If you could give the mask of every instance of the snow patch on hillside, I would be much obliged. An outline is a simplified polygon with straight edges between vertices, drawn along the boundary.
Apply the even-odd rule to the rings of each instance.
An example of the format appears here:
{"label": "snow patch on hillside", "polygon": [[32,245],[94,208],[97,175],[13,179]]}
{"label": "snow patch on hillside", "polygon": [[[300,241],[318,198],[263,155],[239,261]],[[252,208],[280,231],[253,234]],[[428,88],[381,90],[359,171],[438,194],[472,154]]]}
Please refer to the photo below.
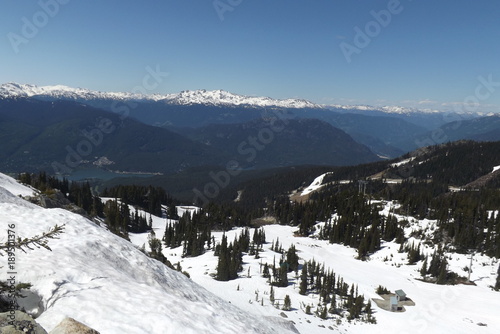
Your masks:
{"label": "snow patch on hillside", "polygon": [[412,157],[407,159],[406,159],[396,163],[391,164],[390,166],[393,167],[399,167],[408,163],[414,160],[415,158],[416,157]]}
{"label": "snow patch on hillside", "polygon": [[326,173],[324,174],[323,174],[314,179],[314,181],[306,188],[302,191],[301,196],[307,195],[308,194],[319,189],[323,186],[323,180],[326,175],[330,174],[331,173]]}
{"label": "snow patch on hillside", "polygon": [[200,211],[200,208],[195,206],[177,206],[176,208],[176,212],[179,217],[182,217],[188,211],[191,217],[194,213],[196,213]]}

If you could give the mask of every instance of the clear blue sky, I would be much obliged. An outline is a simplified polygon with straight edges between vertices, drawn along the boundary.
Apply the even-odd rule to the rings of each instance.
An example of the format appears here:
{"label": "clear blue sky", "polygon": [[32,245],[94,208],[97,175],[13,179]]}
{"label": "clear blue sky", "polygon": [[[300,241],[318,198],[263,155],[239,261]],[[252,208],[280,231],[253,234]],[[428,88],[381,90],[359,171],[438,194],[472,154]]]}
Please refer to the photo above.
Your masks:
{"label": "clear blue sky", "polygon": [[[270,96],[276,98],[298,97],[321,103],[392,105],[435,107],[447,102],[446,108],[471,96],[477,98],[483,107],[499,109],[500,104],[500,1],[438,0],[401,0],[397,7],[397,1],[283,0],[161,0],[141,1],[119,0],[56,0],[22,1],[2,0],[0,6],[0,83],[12,82],[52,85],[58,84],[107,91],[130,91],[142,82],[147,66],[158,67],[170,75],[155,89],[156,93],[171,93],[191,89],[222,89],[241,94]],[[358,44],[357,53],[351,53],[349,63],[339,45],[345,43],[355,47],[356,27],[364,31],[368,23],[372,36],[369,45]],[[371,12],[392,9],[389,24],[377,24]],[[53,16],[44,14],[40,3],[52,3],[63,2]],[[480,85],[479,76],[499,84],[475,89]],[[40,25],[36,33],[23,29],[27,21]],[[214,4],[225,4],[231,9],[218,14]],[[13,42],[14,35],[25,39]]]}

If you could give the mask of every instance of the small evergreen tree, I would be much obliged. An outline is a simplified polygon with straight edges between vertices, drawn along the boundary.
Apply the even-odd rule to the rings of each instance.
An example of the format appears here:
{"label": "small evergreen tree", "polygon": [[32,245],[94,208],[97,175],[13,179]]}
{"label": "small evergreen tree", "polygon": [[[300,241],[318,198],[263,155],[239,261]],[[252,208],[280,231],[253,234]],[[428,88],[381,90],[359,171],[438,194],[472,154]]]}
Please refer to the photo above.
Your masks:
{"label": "small evergreen tree", "polygon": [[437,279],[437,284],[446,284],[447,272],[447,263],[446,259],[442,259],[444,260],[441,263],[441,265],[439,271],[439,275]]}
{"label": "small evergreen tree", "polygon": [[420,270],[420,273],[422,277],[426,277],[425,276],[427,273],[427,256],[424,261]]}
{"label": "small evergreen tree", "polygon": [[390,292],[387,288],[382,286],[383,285],[379,285],[376,290],[376,293],[380,295],[387,294],[391,293]]}
{"label": "small evergreen tree", "polygon": [[335,314],[337,312],[336,297],[335,293],[333,293],[331,300],[331,304],[330,306],[329,313]]}
{"label": "small evergreen tree", "polygon": [[304,295],[306,295],[307,291],[307,285],[308,278],[307,267],[307,263],[305,262],[303,266],[302,271],[300,285],[299,290],[299,294]]}
{"label": "small evergreen tree", "polygon": [[262,276],[265,278],[270,278],[270,276],[269,267],[267,263],[265,263],[264,266],[263,273],[262,271]]}
{"label": "small evergreen tree", "polygon": [[279,287],[284,287],[288,286],[288,274],[287,276],[288,270],[288,266],[286,263],[282,263],[278,271],[278,278],[276,282],[274,284]]}
{"label": "small evergreen tree", "polygon": [[284,303],[282,309],[285,311],[290,311],[291,309],[291,300],[289,296],[290,295],[286,295],[284,299]]}
{"label": "small evergreen tree", "polygon": [[225,234],[224,234],[222,238],[221,244],[219,250],[219,258],[217,268],[217,272],[216,276],[217,280],[224,281],[228,281],[230,278],[230,255],[227,243],[227,238]]}
{"label": "small evergreen tree", "polygon": [[324,320],[327,319],[328,315],[328,309],[326,305],[323,305],[325,306],[319,308],[318,313],[319,313],[319,317]]}

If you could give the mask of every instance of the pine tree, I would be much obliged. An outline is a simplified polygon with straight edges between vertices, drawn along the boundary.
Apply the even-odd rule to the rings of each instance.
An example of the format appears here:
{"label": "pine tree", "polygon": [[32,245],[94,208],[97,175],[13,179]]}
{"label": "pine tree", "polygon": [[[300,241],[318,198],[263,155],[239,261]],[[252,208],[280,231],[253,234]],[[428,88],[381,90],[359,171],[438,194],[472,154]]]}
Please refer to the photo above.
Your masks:
{"label": "pine tree", "polygon": [[324,320],[327,319],[328,315],[328,309],[326,305],[322,305],[324,306],[320,308],[319,313],[319,317]]}
{"label": "pine tree", "polygon": [[329,311],[328,309],[329,313],[335,314],[337,311],[336,300],[336,296],[334,292],[332,295],[330,308]]}
{"label": "pine tree", "polygon": [[367,303],[364,311],[365,313],[370,315],[371,314],[372,314],[371,300],[369,299]]}
{"label": "pine tree", "polygon": [[290,311],[291,309],[291,300],[289,296],[290,295],[286,295],[284,299],[284,303],[282,309],[285,311]]}
{"label": "pine tree", "polygon": [[286,257],[286,261],[288,265],[288,269],[290,272],[293,271],[297,271],[298,269],[299,262],[299,258],[297,254],[295,246],[292,244],[288,250],[287,253]]}
{"label": "pine tree", "polygon": [[300,285],[299,292],[299,294],[304,295],[306,295],[307,291],[308,274],[307,271],[307,262],[305,262],[302,269]]}
{"label": "pine tree", "polygon": [[443,259],[439,270],[439,275],[437,279],[437,284],[446,284],[447,272],[447,263],[446,259]]}
{"label": "pine tree", "polygon": [[432,256],[431,260],[427,273],[434,277],[438,276],[440,271],[441,264],[441,260],[440,255],[438,255],[435,251]]}
{"label": "pine tree", "polygon": [[279,287],[284,287],[288,286],[288,275],[287,277],[288,272],[287,265],[286,263],[282,263],[279,268],[278,270],[278,274],[276,282],[274,284]]}
{"label": "pine tree", "polygon": [[420,270],[420,273],[422,277],[425,277],[427,273],[427,256],[424,261]]}
{"label": "pine tree", "polygon": [[368,241],[368,240],[365,236],[361,241],[358,247],[358,259],[363,260],[365,260],[367,255],[368,255],[368,246],[369,248]]}
{"label": "pine tree", "polygon": [[269,267],[267,263],[265,263],[264,268],[262,274],[263,277],[266,278],[270,278],[270,276]]}
{"label": "pine tree", "polygon": [[228,281],[230,278],[230,255],[227,243],[227,238],[225,234],[224,234],[222,238],[222,239],[219,251],[219,258],[217,268],[217,272],[216,276],[217,280],[224,281]]}

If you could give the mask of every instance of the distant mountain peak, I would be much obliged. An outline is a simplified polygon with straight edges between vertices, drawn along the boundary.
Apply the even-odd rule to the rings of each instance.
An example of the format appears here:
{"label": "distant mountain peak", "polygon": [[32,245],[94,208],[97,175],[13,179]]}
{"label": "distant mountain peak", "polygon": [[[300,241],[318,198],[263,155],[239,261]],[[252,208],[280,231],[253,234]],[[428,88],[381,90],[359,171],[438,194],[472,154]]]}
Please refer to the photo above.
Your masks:
{"label": "distant mountain peak", "polygon": [[80,88],[74,88],[62,85],[46,86],[38,86],[29,84],[8,83],[0,85],[0,98],[31,98],[47,100],[94,100],[98,99],[115,100],[140,100],[163,101],[170,104],[191,105],[198,104],[220,106],[238,106],[261,107],[304,108],[322,108],[322,106],[303,99],[275,99],[268,97],[257,97],[234,94],[220,89],[211,91],[205,90],[186,90],[179,93],[162,95],[160,94],[142,94],[123,92],[104,92],[96,91]]}
{"label": "distant mountain peak", "polygon": [[360,105],[330,105],[327,107],[334,109],[345,110],[349,112],[357,111],[361,112],[368,111],[376,111],[389,114],[394,114],[407,115],[415,113],[428,113],[426,114],[434,113],[438,113],[442,111],[431,109],[421,109],[413,108],[398,106],[382,106]]}
{"label": "distant mountain peak", "polygon": [[201,90],[191,90],[183,91],[177,94],[171,94],[167,96],[167,100],[172,103],[183,104],[183,105],[187,104],[224,105],[268,107],[301,108],[323,108],[319,105],[303,99],[273,99],[269,97],[255,97],[236,94],[222,90],[218,90],[208,91],[203,89]]}

